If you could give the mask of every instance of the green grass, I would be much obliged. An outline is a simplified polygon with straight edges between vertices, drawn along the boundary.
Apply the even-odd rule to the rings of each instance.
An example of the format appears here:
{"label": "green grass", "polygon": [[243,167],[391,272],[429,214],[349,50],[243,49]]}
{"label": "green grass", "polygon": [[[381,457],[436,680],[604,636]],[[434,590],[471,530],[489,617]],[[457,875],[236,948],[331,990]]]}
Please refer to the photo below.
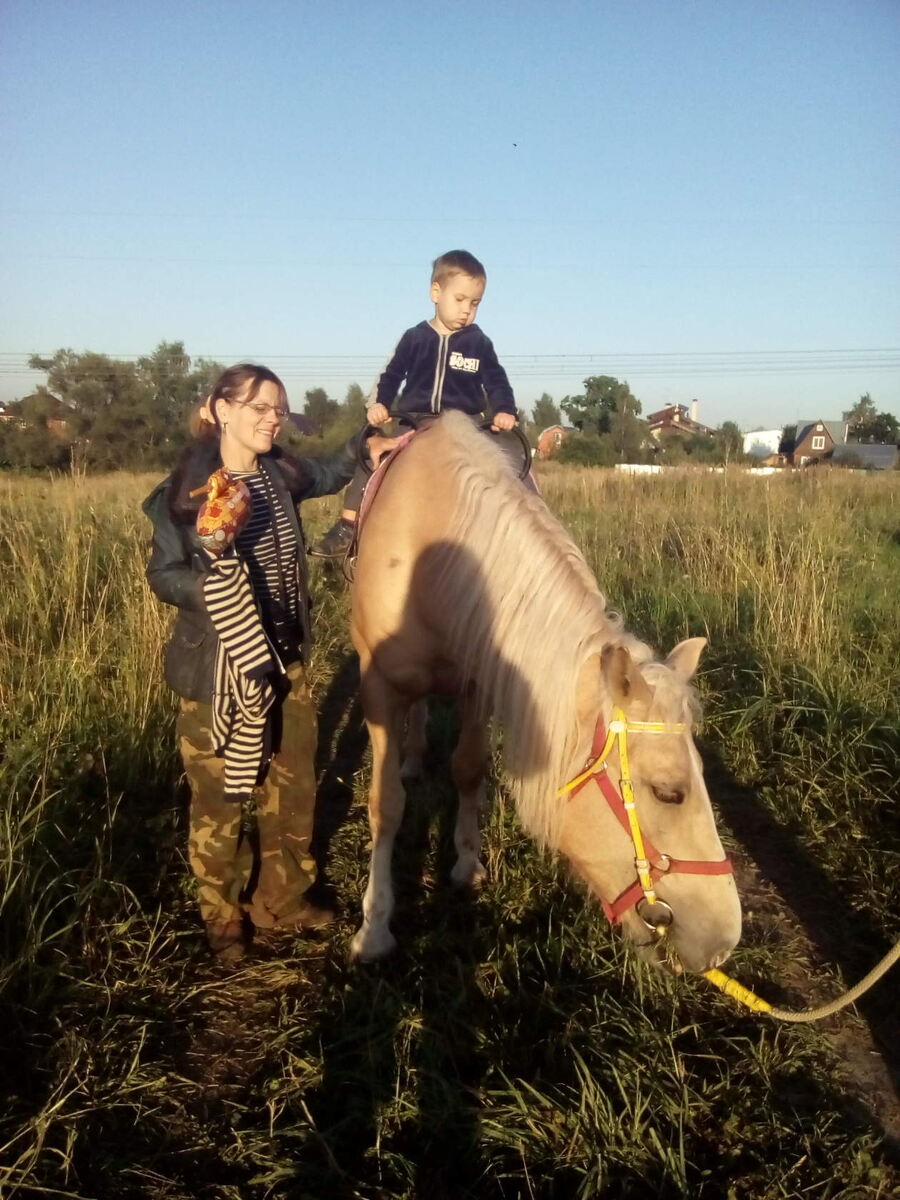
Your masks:
{"label": "green grass", "polygon": [[[346,965],[367,869],[364,742],[357,726],[342,583],[318,569],[314,680],[322,711],[326,808],[332,818],[327,873],[344,913],[333,934],[272,941],[232,974],[207,960],[184,859],[185,816],[172,730],[174,703],[159,679],[167,618],[142,579],[149,529],[138,508],[153,480],[120,475],[97,480],[0,480],[0,731],[4,803],[0,835],[0,987],[5,1015],[0,1035],[0,1195],[225,1200],[316,1197],[768,1197],[887,1198],[900,1186],[897,1149],[882,1133],[898,1112],[861,1093],[855,1063],[877,1049],[897,1077],[896,979],[888,978],[854,1015],[822,1027],[787,1027],[747,1015],[699,981],[667,980],[638,966],[566,873],[531,845],[496,787],[485,838],[491,884],[475,899],[448,888],[452,802],[444,779],[453,719],[443,707],[433,713],[433,773],[413,791],[397,857],[399,954],[378,968]],[[573,531],[607,594],[633,630],[664,650],[681,637],[705,633],[703,744],[726,838],[737,859],[747,925],[731,971],[776,1002],[803,1006],[853,981],[888,947],[899,899],[897,796],[900,542],[895,479],[848,476],[773,479],[687,474],[641,480],[551,467],[541,475],[547,500]],[[332,499],[308,506],[314,532],[334,513]]]}

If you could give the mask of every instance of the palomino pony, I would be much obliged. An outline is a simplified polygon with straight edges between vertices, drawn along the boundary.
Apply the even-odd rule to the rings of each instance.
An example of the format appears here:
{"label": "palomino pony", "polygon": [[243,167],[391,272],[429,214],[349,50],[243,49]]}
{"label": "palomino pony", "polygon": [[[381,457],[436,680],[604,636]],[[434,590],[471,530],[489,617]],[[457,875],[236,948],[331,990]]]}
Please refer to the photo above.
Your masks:
{"label": "palomino pony", "polygon": [[[697,701],[690,683],[705,641],[699,637],[678,644],[663,663],[655,661],[649,648],[624,631],[621,620],[612,613],[574,542],[538,496],[525,489],[495,445],[461,414],[449,413],[416,436],[389,470],[362,530],[352,592],[352,636],[362,664],[361,699],[374,753],[369,808],[373,845],[361,927],[353,939],[352,953],[363,959],[375,959],[393,948],[391,857],[405,802],[403,776],[414,771],[424,747],[424,699],[431,693],[454,693],[461,701],[461,732],[451,765],[459,800],[452,881],[475,886],[483,879],[478,818],[489,748],[486,729],[492,716],[502,730],[504,766],[521,821],[537,842],[561,854],[648,959],[699,973],[724,961],[740,936],[740,906],[730,866],[724,858],[691,729]],[[633,844],[623,809],[605,796],[623,776],[622,792],[633,793],[642,838]],[[606,762],[577,785],[565,790],[606,742]],[[644,882],[652,868],[654,892],[636,886],[636,859],[644,859]],[[401,759],[407,721],[406,770]],[[631,734],[609,735],[610,724]]]}

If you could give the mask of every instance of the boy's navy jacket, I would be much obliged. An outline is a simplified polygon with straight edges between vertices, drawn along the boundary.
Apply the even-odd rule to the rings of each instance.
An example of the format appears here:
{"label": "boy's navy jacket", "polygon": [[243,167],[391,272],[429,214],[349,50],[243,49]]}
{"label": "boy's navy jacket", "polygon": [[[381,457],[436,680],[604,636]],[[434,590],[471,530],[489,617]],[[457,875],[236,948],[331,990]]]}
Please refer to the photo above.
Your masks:
{"label": "boy's navy jacket", "polygon": [[[499,363],[490,339],[474,324],[447,334],[439,334],[426,320],[403,334],[369,398],[369,405],[380,403],[398,413],[437,413],[445,409],[459,410],[473,416],[484,412],[517,414],[514,397],[505,371]],[[405,379],[405,386],[395,406],[398,392]]]}

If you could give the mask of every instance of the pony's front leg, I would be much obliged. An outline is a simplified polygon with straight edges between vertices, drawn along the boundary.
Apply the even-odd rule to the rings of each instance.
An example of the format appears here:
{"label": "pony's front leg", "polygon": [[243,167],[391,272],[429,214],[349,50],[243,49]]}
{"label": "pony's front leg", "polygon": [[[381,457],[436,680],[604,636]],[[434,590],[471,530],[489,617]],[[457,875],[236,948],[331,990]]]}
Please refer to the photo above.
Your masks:
{"label": "pony's front leg", "polygon": [[479,887],[486,876],[486,869],[480,859],[481,842],[480,815],[484,805],[486,769],[489,749],[486,725],[477,705],[474,691],[470,689],[461,702],[461,725],[459,739],[452,757],[452,776],[458,792],[458,811],[454,837],[457,859],[451,873],[452,882],[459,886]]}
{"label": "pony's front leg", "polygon": [[363,902],[363,923],[351,941],[351,957],[371,961],[390,952],[397,945],[389,926],[394,904],[392,877],[392,855],[395,838],[402,820],[405,804],[405,793],[400,772],[400,749],[406,705],[383,681],[375,681],[371,670],[364,676],[362,688],[363,702],[373,753],[372,778],[368,806],[372,844],[369,879]]}

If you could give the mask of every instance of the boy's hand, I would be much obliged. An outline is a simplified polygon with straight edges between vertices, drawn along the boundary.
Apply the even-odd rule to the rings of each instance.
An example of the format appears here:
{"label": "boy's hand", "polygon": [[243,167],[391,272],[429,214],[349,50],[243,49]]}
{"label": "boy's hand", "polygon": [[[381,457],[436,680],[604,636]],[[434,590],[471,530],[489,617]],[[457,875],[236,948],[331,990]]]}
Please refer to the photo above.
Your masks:
{"label": "boy's hand", "polygon": [[369,423],[374,426],[379,426],[388,422],[391,418],[387,407],[380,403],[376,403],[366,410],[366,416]]}
{"label": "boy's hand", "polygon": [[512,429],[517,425],[517,420],[514,415],[507,413],[496,413],[493,418],[491,428],[495,431],[507,431]]}

